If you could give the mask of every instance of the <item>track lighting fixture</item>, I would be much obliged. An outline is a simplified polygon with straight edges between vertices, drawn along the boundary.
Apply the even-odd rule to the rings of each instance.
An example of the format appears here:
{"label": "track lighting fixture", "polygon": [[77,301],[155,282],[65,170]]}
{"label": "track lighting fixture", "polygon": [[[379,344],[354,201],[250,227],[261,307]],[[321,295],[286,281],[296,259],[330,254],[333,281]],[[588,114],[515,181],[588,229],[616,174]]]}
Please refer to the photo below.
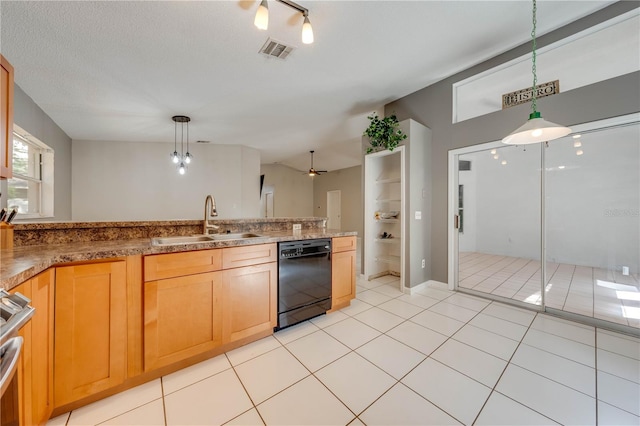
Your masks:
{"label": "track lighting fixture", "polygon": [[536,0],[533,0],[532,22],[533,26],[531,34],[532,40],[532,72],[533,76],[532,97],[532,111],[527,122],[506,137],[502,139],[502,143],[514,145],[522,145],[543,142],[547,142],[567,135],[572,132],[570,128],[544,120],[541,115],[537,110],[537,80],[536,57],[536,32],[537,22],[536,15],[537,9]]}
{"label": "track lighting fixture", "polygon": [[269,17],[268,4],[267,0],[262,0],[255,17],[254,24],[258,29],[263,30],[268,30],[268,19]]}
{"label": "track lighting fixture", "polygon": [[[186,171],[186,164],[190,164],[194,156],[189,151],[189,131],[188,127],[190,120],[190,118],[186,116],[178,115],[173,117],[175,133],[174,144],[174,152],[170,154],[171,161],[175,164],[179,164],[178,171],[180,175],[184,175]],[[177,130],[179,122],[181,125],[181,150],[178,154],[177,148],[178,132]],[[186,124],[186,154],[185,151],[185,145],[184,141],[185,137],[185,122]]]}
{"label": "track lighting fixture", "polygon": [[[308,15],[308,9],[307,9],[292,1],[288,0],[275,0],[290,7],[302,13],[304,19],[302,29],[302,43],[306,44],[310,44],[314,42],[313,30]],[[258,29],[267,30],[268,28],[269,13],[267,0],[262,0],[255,15],[254,24]]]}

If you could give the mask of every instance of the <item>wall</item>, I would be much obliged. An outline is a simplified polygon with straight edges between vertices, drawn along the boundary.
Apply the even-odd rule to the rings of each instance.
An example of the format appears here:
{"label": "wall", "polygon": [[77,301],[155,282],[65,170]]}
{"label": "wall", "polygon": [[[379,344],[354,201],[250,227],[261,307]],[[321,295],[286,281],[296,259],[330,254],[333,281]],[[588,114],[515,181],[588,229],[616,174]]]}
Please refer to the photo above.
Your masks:
{"label": "wall", "polygon": [[326,173],[313,179],[314,207],[314,217],[327,217],[327,191],[341,190],[341,229],[347,231],[357,231],[360,238],[363,234],[364,226],[362,212],[362,166],[357,166]]}
{"label": "wall", "polygon": [[[290,167],[279,164],[265,164],[260,166],[261,174],[265,175],[263,187],[263,194],[267,190],[273,190],[273,199],[274,217],[314,217],[313,179],[301,172]],[[264,205],[260,210],[260,217],[264,217]]]}
{"label": "wall", "polygon": [[[54,150],[54,216],[42,219],[48,221],[64,221],[71,220],[72,216],[71,164],[72,150],[72,140],[57,125],[19,86],[14,85],[14,123],[50,147]],[[30,223],[39,219],[29,219]]]}
{"label": "wall", "polygon": [[209,193],[215,197],[219,219],[259,217],[259,180],[260,156],[257,150],[241,146],[223,145],[192,145],[190,150],[195,156],[185,175],[179,175],[175,165],[170,162],[169,154],[174,146],[165,143],[93,141],[82,141],[74,140],[72,145],[73,159],[72,175],[73,207],[73,221],[157,220],[202,219],[204,212],[204,200]]}
{"label": "wall", "polygon": [[[525,104],[458,123],[452,125],[452,84],[530,52],[530,43],[526,43],[494,58],[386,105],[385,114],[395,113],[400,121],[410,117],[432,129],[432,141],[431,178],[433,187],[432,198],[433,211],[432,216],[431,259],[432,279],[446,283],[448,266],[447,245],[448,214],[447,209],[447,150],[499,140],[521,125],[530,112],[530,105]],[[542,99],[538,103],[538,110],[543,112],[544,116],[552,121],[569,125],[578,124],[640,111],[640,73],[636,72]],[[637,7],[638,2],[618,2],[595,13],[538,38],[538,46],[542,47]]]}

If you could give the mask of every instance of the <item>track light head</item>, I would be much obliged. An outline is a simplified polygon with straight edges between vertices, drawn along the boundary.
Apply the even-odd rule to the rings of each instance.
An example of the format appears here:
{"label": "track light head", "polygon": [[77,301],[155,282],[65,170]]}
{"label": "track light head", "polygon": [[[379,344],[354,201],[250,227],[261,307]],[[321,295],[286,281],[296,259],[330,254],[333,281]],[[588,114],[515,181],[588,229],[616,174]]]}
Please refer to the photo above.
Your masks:
{"label": "track light head", "polygon": [[259,6],[254,20],[254,24],[258,29],[263,30],[268,30],[268,21],[269,17],[268,4],[267,0],[262,0],[260,6]]}
{"label": "track light head", "polygon": [[304,15],[304,20],[302,30],[302,42],[305,44],[310,44],[314,42],[314,37],[312,27],[309,20],[308,15],[306,12]]}

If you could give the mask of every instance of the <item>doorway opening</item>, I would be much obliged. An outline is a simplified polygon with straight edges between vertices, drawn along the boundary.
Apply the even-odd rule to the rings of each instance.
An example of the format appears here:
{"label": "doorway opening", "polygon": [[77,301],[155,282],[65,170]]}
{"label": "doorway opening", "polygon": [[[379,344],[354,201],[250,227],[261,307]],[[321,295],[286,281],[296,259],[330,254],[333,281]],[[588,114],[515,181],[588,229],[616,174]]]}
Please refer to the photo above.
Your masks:
{"label": "doorway opening", "polygon": [[574,126],[572,135],[543,144],[525,146],[507,146],[498,141],[449,151],[449,288],[545,312],[610,329],[640,336],[640,128],[640,113]]}

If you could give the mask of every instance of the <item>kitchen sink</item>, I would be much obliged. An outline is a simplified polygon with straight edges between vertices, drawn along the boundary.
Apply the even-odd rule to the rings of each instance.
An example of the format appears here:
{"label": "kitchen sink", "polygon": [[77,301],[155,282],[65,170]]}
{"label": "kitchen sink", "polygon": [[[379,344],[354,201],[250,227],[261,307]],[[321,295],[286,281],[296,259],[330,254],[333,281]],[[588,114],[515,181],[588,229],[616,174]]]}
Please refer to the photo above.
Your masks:
{"label": "kitchen sink", "polygon": [[212,234],[211,237],[214,241],[225,240],[241,239],[254,238],[258,238],[263,236],[257,234],[251,233],[230,233],[228,234]]}
{"label": "kitchen sink", "polygon": [[212,236],[206,235],[195,235],[191,236],[184,236],[168,237],[152,238],[152,245],[162,245],[185,244],[200,243],[205,242],[209,242],[213,241]]}
{"label": "kitchen sink", "polygon": [[152,238],[152,245],[169,245],[186,244],[203,243],[215,241],[233,240],[240,239],[258,238],[263,236],[253,233],[231,233],[227,234],[220,234],[200,235],[184,236],[166,237]]}

